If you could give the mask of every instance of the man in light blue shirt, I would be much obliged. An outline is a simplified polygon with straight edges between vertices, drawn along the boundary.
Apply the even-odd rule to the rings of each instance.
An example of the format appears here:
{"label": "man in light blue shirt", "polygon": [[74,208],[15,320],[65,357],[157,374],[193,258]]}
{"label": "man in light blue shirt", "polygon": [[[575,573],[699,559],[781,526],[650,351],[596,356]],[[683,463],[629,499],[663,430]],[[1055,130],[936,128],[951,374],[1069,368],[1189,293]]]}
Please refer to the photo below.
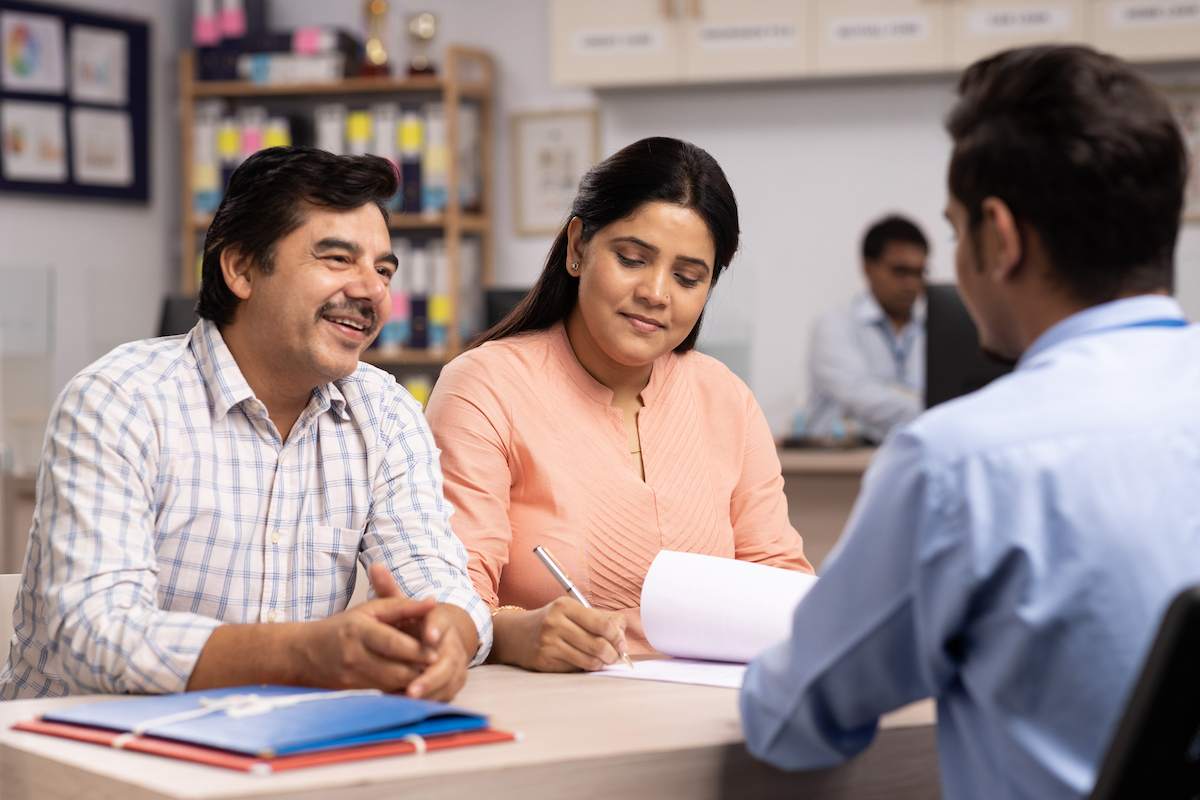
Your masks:
{"label": "man in light blue shirt", "polygon": [[764,652],[749,668],[740,700],[748,746],[755,755],[788,769],[810,769],[841,762],[869,745],[881,714],[922,697],[938,698],[940,767],[946,798],[1086,796],[1162,614],[1174,594],[1200,579],[1200,326],[1189,326],[1169,293],[1187,162],[1182,138],[1163,99],[1123,62],[1082,47],[1044,47],[1007,51],[967,69],[947,125],[953,139],[947,214],[957,234],[958,287],[988,350],[1018,360],[1016,370],[987,388],[934,409],[892,436],[873,462],[846,531],[819,582],[795,611],[792,638]]}
{"label": "man in light blue shirt", "polygon": [[827,312],[814,326],[809,355],[810,391],[801,429],[794,432],[811,437],[837,437],[857,435],[878,443],[893,427],[913,420],[921,411],[925,369],[925,319],[924,282],[928,252],[927,238],[913,222],[894,214],[876,222],[867,230],[862,243],[863,270],[869,289],[854,298],[850,305]]}

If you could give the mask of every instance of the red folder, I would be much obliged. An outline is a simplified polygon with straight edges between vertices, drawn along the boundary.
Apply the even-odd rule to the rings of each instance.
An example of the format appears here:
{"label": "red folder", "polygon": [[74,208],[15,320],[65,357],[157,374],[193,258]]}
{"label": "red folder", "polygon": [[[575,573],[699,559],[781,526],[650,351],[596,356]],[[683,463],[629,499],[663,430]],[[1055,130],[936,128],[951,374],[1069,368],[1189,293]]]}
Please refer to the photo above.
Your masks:
{"label": "red folder", "polygon": [[[414,753],[419,749],[417,743],[408,740],[356,746],[296,755],[262,758],[150,736],[125,737],[119,746],[124,750],[146,753],[257,774],[266,774],[307,767]],[[54,736],[114,747],[122,734],[111,730],[86,726],[32,720],[14,725],[14,730]],[[424,750],[430,751],[477,745],[514,741],[517,736],[508,732],[491,729],[423,736]]]}

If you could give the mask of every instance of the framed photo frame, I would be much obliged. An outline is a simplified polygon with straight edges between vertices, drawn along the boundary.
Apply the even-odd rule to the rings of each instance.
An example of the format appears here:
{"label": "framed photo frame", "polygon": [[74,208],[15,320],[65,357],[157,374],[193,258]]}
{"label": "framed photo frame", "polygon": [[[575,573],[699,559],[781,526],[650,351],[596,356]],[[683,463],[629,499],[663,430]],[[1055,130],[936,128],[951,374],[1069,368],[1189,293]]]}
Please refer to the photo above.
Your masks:
{"label": "framed photo frame", "polygon": [[46,4],[0,0],[0,192],[20,192],[89,198],[113,198],[144,202],[149,201],[149,25],[143,21]]}
{"label": "framed photo frame", "polygon": [[511,117],[511,141],[516,233],[520,235],[551,235],[557,233],[564,221],[584,173],[600,159],[599,116],[595,109],[514,112]]}
{"label": "framed photo frame", "polygon": [[1190,171],[1185,190],[1183,218],[1185,222],[1200,223],[1200,85],[1167,88],[1165,92],[1177,115],[1189,155]]}

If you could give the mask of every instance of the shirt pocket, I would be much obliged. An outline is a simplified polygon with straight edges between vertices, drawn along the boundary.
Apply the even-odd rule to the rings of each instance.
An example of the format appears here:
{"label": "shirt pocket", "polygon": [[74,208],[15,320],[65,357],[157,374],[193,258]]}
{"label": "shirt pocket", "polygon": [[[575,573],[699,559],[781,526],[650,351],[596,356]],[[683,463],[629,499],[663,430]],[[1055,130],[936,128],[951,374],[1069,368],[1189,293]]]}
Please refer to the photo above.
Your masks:
{"label": "shirt pocket", "polygon": [[297,574],[301,582],[306,584],[315,602],[327,597],[333,608],[344,607],[340,600],[349,598],[362,538],[362,531],[354,528],[323,526],[314,526],[309,528],[298,549]]}

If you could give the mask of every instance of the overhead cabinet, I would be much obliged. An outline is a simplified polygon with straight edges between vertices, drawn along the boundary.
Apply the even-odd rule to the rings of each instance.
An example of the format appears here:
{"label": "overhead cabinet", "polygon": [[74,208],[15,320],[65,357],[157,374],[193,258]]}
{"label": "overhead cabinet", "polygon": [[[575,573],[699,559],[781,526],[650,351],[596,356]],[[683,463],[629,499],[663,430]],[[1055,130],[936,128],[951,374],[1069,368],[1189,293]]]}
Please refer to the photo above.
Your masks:
{"label": "overhead cabinet", "polygon": [[1136,61],[1156,61],[1199,58],[1200,54],[1200,0],[1092,0],[1089,39],[1099,49]]}
{"label": "overhead cabinet", "polygon": [[559,84],[600,88],[625,86],[783,79],[791,78],[949,72],[1002,49],[1040,43],[1084,43],[1135,61],[1200,60],[1200,0],[602,0],[549,0],[552,43],[552,75]]}
{"label": "overhead cabinet", "polygon": [[816,72],[823,75],[850,75],[907,72],[929,72],[946,68],[948,64],[948,3],[928,0],[816,0]]}
{"label": "overhead cabinet", "polygon": [[985,56],[1009,48],[1051,42],[1084,43],[1087,39],[1088,0],[1056,0],[1000,2],[993,0],[958,0],[951,5],[950,66],[957,69],[964,67]]}
{"label": "overhead cabinet", "polygon": [[807,3],[788,0],[622,0],[596,3],[577,0],[550,0],[553,79],[560,84],[606,87],[687,82],[704,82],[789,77],[811,71],[809,12]]}

